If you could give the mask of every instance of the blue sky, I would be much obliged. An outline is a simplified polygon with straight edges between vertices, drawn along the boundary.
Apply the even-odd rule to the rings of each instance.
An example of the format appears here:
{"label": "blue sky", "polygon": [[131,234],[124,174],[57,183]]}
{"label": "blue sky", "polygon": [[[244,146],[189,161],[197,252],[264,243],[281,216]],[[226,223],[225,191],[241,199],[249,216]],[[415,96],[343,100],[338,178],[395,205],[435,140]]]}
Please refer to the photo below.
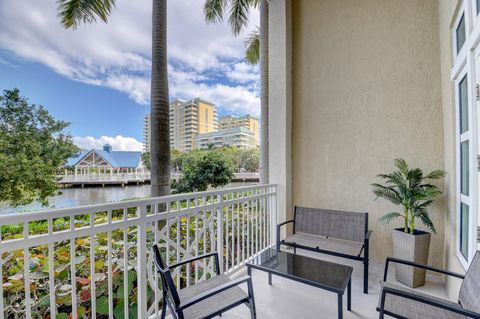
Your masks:
{"label": "blue sky", "polygon": [[[99,147],[108,141],[117,150],[141,150],[143,116],[149,112],[149,100],[151,33],[151,1],[118,1],[117,6],[108,24],[82,26],[75,30],[63,30],[56,17],[56,5],[54,0],[25,0],[19,1],[8,0],[0,2],[0,89],[18,88],[32,103],[44,105],[55,117],[72,123],[69,130],[77,144],[84,148]],[[170,92],[171,97],[188,99],[200,96],[215,103],[220,115],[228,113],[259,115],[258,68],[247,65],[243,59],[243,42],[248,33],[258,24],[258,12],[251,12],[251,24],[245,32],[235,39],[225,24],[205,25],[202,13],[202,0],[176,0],[168,2],[168,36]]]}

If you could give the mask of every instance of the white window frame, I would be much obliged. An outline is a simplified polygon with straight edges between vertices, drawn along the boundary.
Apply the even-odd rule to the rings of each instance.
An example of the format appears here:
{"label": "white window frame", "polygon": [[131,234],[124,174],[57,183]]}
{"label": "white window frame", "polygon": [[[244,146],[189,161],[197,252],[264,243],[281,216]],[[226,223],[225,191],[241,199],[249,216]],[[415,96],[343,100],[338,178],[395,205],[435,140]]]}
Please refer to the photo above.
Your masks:
{"label": "white window frame", "polygon": [[[453,37],[452,49],[454,60],[451,77],[455,85],[455,134],[456,156],[456,211],[457,220],[456,253],[457,257],[464,268],[467,269],[472,260],[477,247],[478,203],[478,177],[477,160],[478,148],[477,143],[479,133],[477,126],[478,119],[476,110],[479,106],[475,98],[476,86],[480,81],[477,77],[477,62],[476,57],[480,55],[480,19],[480,15],[476,15],[476,0],[464,0],[460,6],[452,28],[452,39]],[[460,150],[461,142],[469,140],[469,196],[461,194],[461,174]],[[459,85],[465,76],[467,76],[468,104],[468,131],[460,135],[460,94]],[[464,257],[460,250],[461,226],[461,202],[469,206],[469,221],[468,258]],[[460,51],[457,50],[457,29],[463,15],[465,23],[465,41]]]}
{"label": "white window frame", "polygon": [[471,9],[472,7],[472,16],[474,23],[473,23],[474,25],[478,23],[480,15],[480,10],[478,10],[477,5],[477,0],[472,0]]}

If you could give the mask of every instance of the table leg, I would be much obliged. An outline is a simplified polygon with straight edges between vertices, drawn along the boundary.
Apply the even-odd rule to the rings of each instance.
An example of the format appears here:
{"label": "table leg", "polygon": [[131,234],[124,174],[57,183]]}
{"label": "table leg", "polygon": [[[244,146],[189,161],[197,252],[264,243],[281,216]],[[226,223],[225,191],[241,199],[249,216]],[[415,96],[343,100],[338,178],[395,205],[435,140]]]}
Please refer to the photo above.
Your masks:
{"label": "table leg", "polygon": [[338,319],[343,319],[343,294],[339,293],[338,294]]}
{"label": "table leg", "polygon": [[268,281],[269,285],[272,285],[272,273],[269,272],[268,275]]}
{"label": "table leg", "polygon": [[247,264],[247,273],[250,277],[251,275],[251,266],[250,268]]}
{"label": "table leg", "polygon": [[351,277],[348,283],[347,292],[347,310],[350,311],[351,311]]}

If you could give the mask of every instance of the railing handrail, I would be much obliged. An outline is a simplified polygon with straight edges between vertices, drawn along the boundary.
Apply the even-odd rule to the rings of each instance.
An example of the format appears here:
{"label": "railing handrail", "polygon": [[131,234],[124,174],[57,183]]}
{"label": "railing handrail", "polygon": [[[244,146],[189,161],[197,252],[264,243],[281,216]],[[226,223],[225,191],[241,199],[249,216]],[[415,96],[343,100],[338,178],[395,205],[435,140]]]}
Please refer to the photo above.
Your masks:
{"label": "railing handrail", "polygon": [[[21,212],[3,215],[0,215],[0,225],[7,224],[14,224],[60,217],[65,217],[73,215],[78,215],[93,211],[97,212],[121,209],[126,207],[135,207],[175,201],[184,200],[192,197],[192,193],[184,193],[165,196],[140,199],[128,200],[117,202],[77,206],[64,208],[59,208],[49,209],[27,212]],[[244,186],[239,187],[213,190],[201,192],[195,192],[194,194],[198,197],[202,196],[205,197],[213,195],[217,196],[241,191],[246,191],[260,188],[271,187],[276,187],[276,184],[258,184],[254,185]]]}

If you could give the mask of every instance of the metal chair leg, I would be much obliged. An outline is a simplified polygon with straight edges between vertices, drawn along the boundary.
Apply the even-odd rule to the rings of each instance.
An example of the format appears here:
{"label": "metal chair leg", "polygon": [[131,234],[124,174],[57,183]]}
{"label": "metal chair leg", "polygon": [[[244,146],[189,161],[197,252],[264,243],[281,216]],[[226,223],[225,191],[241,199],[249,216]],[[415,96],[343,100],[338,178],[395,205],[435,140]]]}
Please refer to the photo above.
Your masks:
{"label": "metal chair leg", "polygon": [[254,298],[250,298],[249,302],[249,306],[251,315],[251,319],[256,319],[256,311]]}
{"label": "metal chair leg", "polygon": [[161,319],[165,319],[166,317],[167,306],[166,301],[165,295],[163,296],[162,305],[162,310]]}
{"label": "metal chair leg", "polygon": [[249,305],[251,316],[252,319],[256,319],[256,310],[254,297],[253,284],[251,278],[250,279],[247,283],[248,288],[249,304]]}

